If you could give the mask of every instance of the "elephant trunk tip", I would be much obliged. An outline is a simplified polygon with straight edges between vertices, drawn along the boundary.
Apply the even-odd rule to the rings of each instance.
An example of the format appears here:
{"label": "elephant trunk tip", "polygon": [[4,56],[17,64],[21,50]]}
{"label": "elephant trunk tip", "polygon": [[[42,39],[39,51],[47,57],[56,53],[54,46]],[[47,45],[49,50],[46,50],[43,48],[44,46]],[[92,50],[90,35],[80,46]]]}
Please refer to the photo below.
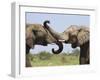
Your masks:
{"label": "elephant trunk tip", "polygon": [[62,52],[63,48],[63,44],[60,42],[55,43],[59,46],[59,49],[58,50],[54,50],[54,49],[53,47],[52,51],[54,54],[58,54]]}
{"label": "elephant trunk tip", "polygon": [[50,21],[49,20],[45,20],[44,23],[50,23]]}
{"label": "elephant trunk tip", "polygon": [[55,54],[59,54],[60,52],[54,50],[54,49],[53,47],[52,52]]}
{"label": "elephant trunk tip", "polygon": [[47,28],[48,30],[49,26],[47,24],[47,23],[50,24],[50,21],[49,20],[45,20],[43,24],[45,28]]}

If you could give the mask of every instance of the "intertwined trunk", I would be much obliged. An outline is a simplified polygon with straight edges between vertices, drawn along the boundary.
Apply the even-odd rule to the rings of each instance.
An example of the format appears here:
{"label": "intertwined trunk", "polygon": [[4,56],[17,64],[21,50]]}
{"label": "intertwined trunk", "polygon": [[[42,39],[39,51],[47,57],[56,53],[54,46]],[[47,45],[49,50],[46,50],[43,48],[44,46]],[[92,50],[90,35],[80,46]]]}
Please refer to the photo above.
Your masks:
{"label": "intertwined trunk", "polygon": [[62,52],[63,48],[63,44],[58,40],[61,39],[61,34],[59,34],[59,33],[55,31],[46,24],[51,22],[47,21],[45,21],[44,24],[44,28],[48,30],[52,36],[56,39],[56,42],[55,42],[59,47],[59,49],[57,50],[52,49],[52,52],[55,54],[60,54],[58,53]]}

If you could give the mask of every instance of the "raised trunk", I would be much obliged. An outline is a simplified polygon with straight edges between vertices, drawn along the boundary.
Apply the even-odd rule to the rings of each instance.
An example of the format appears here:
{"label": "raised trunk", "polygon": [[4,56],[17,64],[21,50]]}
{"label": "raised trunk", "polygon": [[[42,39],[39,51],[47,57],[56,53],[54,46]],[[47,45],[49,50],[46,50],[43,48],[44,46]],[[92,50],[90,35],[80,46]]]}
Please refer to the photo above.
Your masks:
{"label": "raised trunk", "polygon": [[54,49],[53,47],[52,52],[55,54],[60,54],[58,53],[62,52],[63,48],[63,44],[58,40],[61,39],[62,39],[61,34],[59,34],[59,33],[55,31],[46,24],[51,22],[49,21],[45,21],[44,24],[44,28],[48,30],[53,37],[58,41],[54,42],[59,46],[59,49],[58,50],[54,50]]}
{"label": "raised trunk", "polygon": [[45,21],[44,24],[44,28],[48,30],[53,37],[57,40],[62,39],[62,38],[61,34],[55,31],[46,24],[51,22],[49,21]]}

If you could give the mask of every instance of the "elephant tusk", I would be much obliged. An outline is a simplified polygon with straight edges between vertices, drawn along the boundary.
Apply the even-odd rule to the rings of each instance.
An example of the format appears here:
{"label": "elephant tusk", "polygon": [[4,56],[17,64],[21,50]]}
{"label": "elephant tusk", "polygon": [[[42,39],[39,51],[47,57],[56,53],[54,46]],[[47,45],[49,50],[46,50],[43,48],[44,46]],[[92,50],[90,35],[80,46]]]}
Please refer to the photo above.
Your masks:
{"label": "elephant tusk", "polygon": [[65,42],[65,40],[59,40],[57,41],[64,42]]}

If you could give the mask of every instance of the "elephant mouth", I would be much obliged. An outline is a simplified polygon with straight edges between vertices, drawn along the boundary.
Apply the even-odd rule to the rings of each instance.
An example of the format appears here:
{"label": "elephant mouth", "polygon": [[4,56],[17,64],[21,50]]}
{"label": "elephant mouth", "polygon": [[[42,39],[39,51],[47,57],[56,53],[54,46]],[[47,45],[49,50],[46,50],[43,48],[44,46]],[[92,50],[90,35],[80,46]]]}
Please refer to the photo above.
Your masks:
{"label": "elephant mouth", "polygon": [[[69,40],[65,40],[61,39],[63,40],[59,40],[59,42],[70,44]],[[72,43],[71,46],[72,48],[76,48],[77,47],[77,43]]]}
{"label": "elephant mouth", "polygon": [[76,48],[77,47],[77,43],[73,43],[71,46],[72,48]]}
{"label": "elephant mouth", "polygon": [[39,45],[47,46],[48,45],[47,41],[43,40],[44,41],[36,41],[36,44]]}

